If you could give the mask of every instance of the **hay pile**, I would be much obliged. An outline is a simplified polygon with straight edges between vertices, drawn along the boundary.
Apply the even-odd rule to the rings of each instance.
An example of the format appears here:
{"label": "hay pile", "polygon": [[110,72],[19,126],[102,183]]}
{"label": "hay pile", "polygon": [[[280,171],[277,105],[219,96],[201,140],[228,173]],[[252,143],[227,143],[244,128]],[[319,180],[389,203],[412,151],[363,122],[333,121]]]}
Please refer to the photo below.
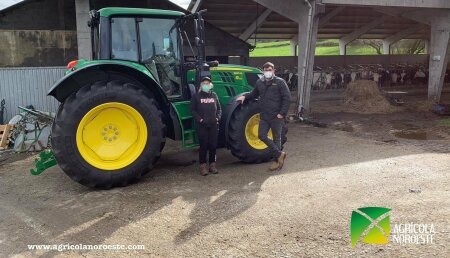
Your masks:
{"label": "hay pile", "polygon": [[360,81],[351,82],[347,87],[345,92],[344,103],[347,109],[352,112],[365,113],[386,113],[391,112],[395,109],[389,102],[382,94],[378,88],[376,82],[367,80],[358,80]]}

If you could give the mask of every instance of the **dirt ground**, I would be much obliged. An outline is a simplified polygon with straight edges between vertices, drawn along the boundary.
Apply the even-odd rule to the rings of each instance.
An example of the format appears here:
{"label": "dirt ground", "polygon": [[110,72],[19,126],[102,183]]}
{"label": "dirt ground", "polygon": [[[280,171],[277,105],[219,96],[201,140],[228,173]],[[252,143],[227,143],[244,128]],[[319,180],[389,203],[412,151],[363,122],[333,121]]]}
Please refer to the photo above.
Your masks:
{"label": "dirt ground", "polygon": [[[316,113],[316,118],[327,124],[329,128],[319,128],[298,123],[290,123],[289,141],[286,147],[289,154],[284,168],[281,172],[273,173],[267,170],[269,164],[249,165],[240,163],[226,149],[218,152],[221,174],[202,177],[197,174],[197,166],[192,162],[197,156],[196,150],[176,151],[177,143],[169,143],[162,158],[153,172],[138,183],[124,188],[117,188],[108,191],[88,189],[71,181],[57,166],[39,176],[30,176],[29,169],[32,165],[33,157],[0,164],[0,257],[55,257],[110,257],[152,256],[157,257],[253,257],[390,257],[450,257],[450,142],[446,136],[435,140],[411,140],[395,137],[388,133],[389,126],[399,119],[402,126],[418,118],[428,122],[432,113],[400,113],[390,117],[389,123],[380,122],[389,118],[382,115],[358,115],[338,112],[333,115]],[[351,212],[358,207],[377,206],[392,208],[391,223],[433,223],[436,230],[433,245],[402,245],[391,243],[384,245],[358,244],[355,248],[351,247],[349,232]],[[70,244],[102,244],[145,245],[145,250],[133,251],[28,251],[28,244]]]}

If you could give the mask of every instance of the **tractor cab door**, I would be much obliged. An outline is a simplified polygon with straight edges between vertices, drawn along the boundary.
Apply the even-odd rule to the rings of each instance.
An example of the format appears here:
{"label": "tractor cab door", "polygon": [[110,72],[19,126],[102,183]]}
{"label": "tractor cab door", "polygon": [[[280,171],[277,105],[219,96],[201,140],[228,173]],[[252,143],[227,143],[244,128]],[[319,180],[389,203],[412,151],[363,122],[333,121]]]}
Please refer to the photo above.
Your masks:
{"label": "tractor cab door", "polygon": [[184,89],[182,84],[183,80],[181,70],[181,59],[182,55],[179,36],[176,29],[172,29],[175,23],[175,19],[155,18],[140,18],[138,22],[139,37],[140,43],[141,60],[156,79],[169,99],[177,99],[182,98]]}
{"label": "tractor cab door", "polygon": [[171,102],[173,108],[177,114],[180,123],[182,140],[182,147],[189,148],[198,146],[198,140],[195,131],[195,123],[190,110],[190,97],[192,93],[186,81],[186,74],[182,72],[182,47],[178,30],[174,29],[175,19],[151,18],[144,18],[139,20],[138,25],[140,35],[141,59],[148,69],[158,81],[167,96]]}

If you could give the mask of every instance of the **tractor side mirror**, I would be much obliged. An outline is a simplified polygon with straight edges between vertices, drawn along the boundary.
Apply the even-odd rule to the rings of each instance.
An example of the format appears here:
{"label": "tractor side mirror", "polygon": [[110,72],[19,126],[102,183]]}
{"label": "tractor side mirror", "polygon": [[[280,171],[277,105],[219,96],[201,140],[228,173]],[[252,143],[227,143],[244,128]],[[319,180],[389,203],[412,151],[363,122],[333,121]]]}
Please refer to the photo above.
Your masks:
{"label": "tractor side mirror", "polygon": [[195,42],[196,46],[199,46],[200,44],[200,38],[199,37],[195,37]]}

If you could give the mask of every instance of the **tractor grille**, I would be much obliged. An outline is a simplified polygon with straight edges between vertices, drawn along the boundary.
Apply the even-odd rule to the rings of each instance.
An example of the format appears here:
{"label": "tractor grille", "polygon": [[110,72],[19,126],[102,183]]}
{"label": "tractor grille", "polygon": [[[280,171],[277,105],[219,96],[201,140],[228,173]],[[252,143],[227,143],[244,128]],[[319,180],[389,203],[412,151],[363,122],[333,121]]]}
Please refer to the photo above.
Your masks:
{"label": "tractor grille", "polygon": [[233,73],[229,72],[218,72],[218,74],[222,81],[225,82],[230,83],[234,83],[235,81]]}

